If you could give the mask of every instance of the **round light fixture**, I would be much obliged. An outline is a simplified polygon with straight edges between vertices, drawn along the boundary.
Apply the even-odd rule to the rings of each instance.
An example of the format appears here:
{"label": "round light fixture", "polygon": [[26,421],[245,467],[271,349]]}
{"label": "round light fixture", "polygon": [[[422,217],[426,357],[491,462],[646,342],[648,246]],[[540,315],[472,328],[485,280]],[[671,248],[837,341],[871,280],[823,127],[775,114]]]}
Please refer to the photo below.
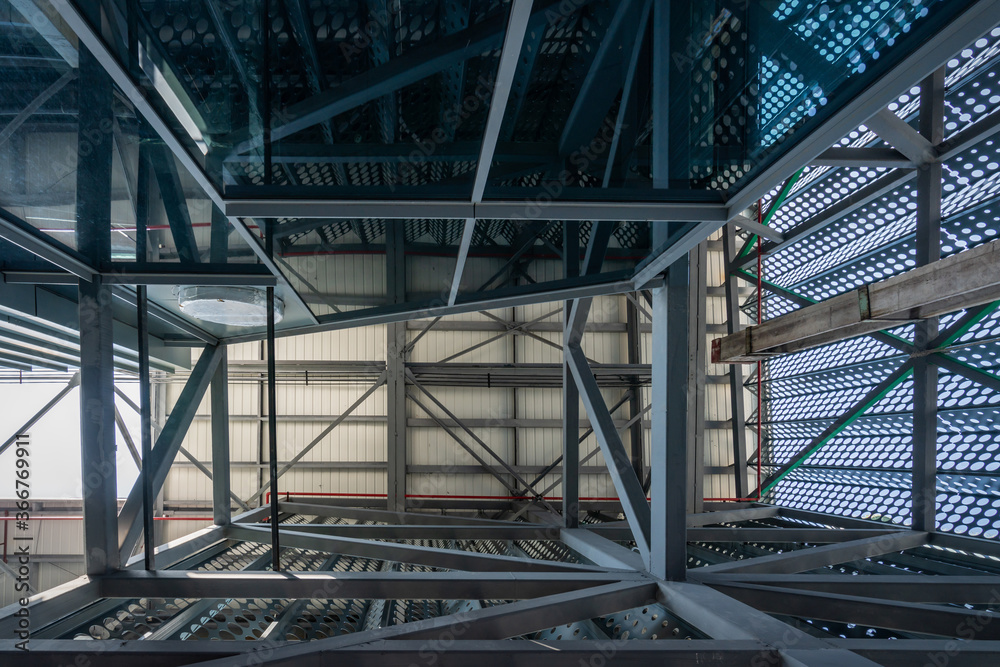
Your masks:
{"label": "round light fixture", "polygon": [[[236,327],[266,326],[267,310],[266,289],[257,287],[217,286],[185,286],[178,288],[177,296],[180,309],[185,314],[203,321]],[[275,295],[274,304],[274,320],[276,324],[283,319],[284,303]]]}

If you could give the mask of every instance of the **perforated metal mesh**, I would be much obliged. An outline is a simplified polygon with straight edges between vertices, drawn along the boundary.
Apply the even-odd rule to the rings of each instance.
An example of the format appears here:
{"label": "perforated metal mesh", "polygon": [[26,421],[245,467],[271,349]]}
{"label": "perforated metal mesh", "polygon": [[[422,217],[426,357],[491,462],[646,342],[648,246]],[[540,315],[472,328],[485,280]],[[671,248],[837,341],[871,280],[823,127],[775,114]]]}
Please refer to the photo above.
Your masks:
{"label": "perforated metal mesh", "polygon": [[[772,489],[769,499],[776,503],[906,525],[910,520],[910,475],[913,441],[913,380],[905,376],[872,404],[858,412],[861,399],[906,362],[909,356],[892,344],[866,336],[770,360],[765,365],[761,419],[764,438],[764,464],[771,470],[812,446],[818,449]],[[1000,507],[998,440],[1000,432],[1000,394],[994,389],[1000,357],[1000,315],[993,311],[951,336],[944,354],[974,371],[963,373],[941,367],[938,378],[938,527],[943,531],[995,539],[1000,535],[994,526]],[[911,270],[915,266],[916,184],[910,180],[846,215],[835,216],[813,233],[763,258],[765,279],[814,302]],[[995,239],[1000,233],[996,212],[1000,185],[1000,144],[989,137],[944,163],[942,215],[942,255],[947,256]],[[949,61],[946,73],[946,138],[993,113],[1000,98],[999,27]],[[826,215],[830,208],[874,180],[899,173],[896,169],[808,168],[785,203],[773,217],[773,224],[784,232]],[[915,121],[921,92],[915,88],[900,96],[889,108],[907,122]],[[801,307],[787,298],[768,293],[762,303],[766,320]],[[886,146],[863,126],[840,141],[841,146]],[[855,413],[859,417],[831,436],[822,437],[839,416]],[[963,312],[940,318],[940,330],[947,333],[960,324]],[[889,332],[903,342],[913,342],[912,325]],[[756,299],[744,303],[746,312],[756,314]]]}

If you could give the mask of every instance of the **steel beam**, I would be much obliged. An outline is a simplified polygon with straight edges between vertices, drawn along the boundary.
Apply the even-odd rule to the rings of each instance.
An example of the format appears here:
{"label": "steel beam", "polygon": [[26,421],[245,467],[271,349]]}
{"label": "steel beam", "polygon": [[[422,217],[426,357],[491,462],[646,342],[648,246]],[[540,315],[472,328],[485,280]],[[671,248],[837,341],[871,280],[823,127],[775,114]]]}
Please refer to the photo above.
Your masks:
{"label": "steel beam", "polygon": [[0,148],[42,105],[48,100],[63,89],[67,84],[76,79],[79,69],[70,69],[65,72],[55,81],[40,93],[0,130]]}
{"label": "steel beam", "polygon": [[[661,582],[659,586],[658,599],[667,609],[715,640],[757,640],[780,656],[760,664],[781,664],[790,667],[830,667],[837,665],[848,667],[874,667],[878,664],[845,650],[838,650],[829,643],[786,624],[743,603],[704,586],[680,582]],[[790,649],[805,654],[794,660],[786,655]]]}
{"label": "steel beam", "polygon": [[[474,203],[470,200],[388,200],[268,199],[239,198],[233,195],[224,201],[224,210],[229,217],[265,218],[273,217],[342,219],[368,218],[393,219],[431,218],[457,220],[522,220],[529,217],[530,206],[523,201],[500,199]],[[622,220],[682,222],[697,221],[713,223],[716,230],[727,221],[727,208],[718,202],[706,202],[697,204],[665,201],[628,202],[592,201],[559,201],[545,203],[542,215],[548,220],[598,221],[617,222]],[[709,235],[706,231],[698,241]]]}
{"label": "steel beam", "polygon": [[[576,528],[579,524],[579,492],[580,486],[579,471],[580,465],[579,438],[580,401],[579,390],[573,378],[568,352],[565,347],[567,341],[575,336],[572,330],[572,315],[575,301],[564,301],[562,380],[562,493],[564,501],[563,515],[565,528]],[[571,278],[580,275],[580,227],[579,222],[566,221],[563,230],[563,259],[564,277]],[[535,481],[542,481],[540,476]]]}
{"label": "steel beam", "polygon": [[841,529],[797,527],[786,526],[784,527],[709,527],[689,528],[687,532],[687,541],[708,542],[752,542],[832,544],[898,533],[899,528],[888,528],[884,529],[866,528]]}
{"label": "steel beam", "polygon": [[[291,547],[398,562],[403,562],[468,571],[585,572],[597,571],[593,567],[560,562],[536,560],[480,553],[367,540],[342,536],[320,535],[281,529],[281,544]],[[226,530],[226,535],[232,538],[255,542],[270,543],[270,528],[259,528],[233,523]]]}
{"label": "steel beam", "polygon": [[[546,282],[526,287],[521,286],[491,290],[482,293],[460,294],[455,306],[447,306],[438,299],[429,299],[397,305],[378,306],[340,314],[323,316],[320,324],[286,328],[276,332],[280,337],[313,333],[417,319],[497,309],[571,299],[579,299],[632,291],[632,286],[623,272],[615,272]],[[264,337],[259,334],[250,334],[225,338],[226,344],[260,340]],[[650,286],[660,284],[660,280],[656,278]]]}
{"label": "steel beam", "polygon": [[[270,518],[272,567],[273,571],[281,571],[278,496],[279,489],[277,485],[278,476],[277,417],[276,377],[275,312],[275,300],[274,289],[269,287],[266,294],[267,322],[266,356],[267,360],[267,407],[268,443],[268,486],[271,490],[270,507]],[[269,225],[266,231],[268,256],[273,256],[273,238]]]}
{"label": "steel beam", "polygon": [[1000,640],[1000,623],[991,622],[1000,618],[996,613],[953,606],[933,605],[830,593],[822,593],[750,584],[713,582],[711,586],[724,594],[762,611],[786,615],[871,626],[914,633],[956,637],[967,628],[979,640]]}
{"label": "steel beam", "polygon": [[714,511],[688,515],[686,521],[687,527],[699,527],[727,523],[772,518],[778,516],[780,509],[776,506],[761,506],[737,509]]}
{"label": "steel beam", "polygon": [[805,548],[787,552],[701,568],[698,569],[699,574],[735,573],[760,574],[790,574],[828,567],[833,565],[871,558],[922,546],[927,543],[928,537],[927,533],[915,531],[902,531],[867,538],[817,547]]}
{"label": "steel beam", "polygon": [[[702,664],[704,655],[710,654],[716,667],[744,667],[751,664],[778,664],[781,655],[752,641],[734,641],[723,644],[702,640],[683,642],[636,642],[628,640],[528,641],[447,639],[447,651],[430,651],[435,641],[421,640],[372,641],[368,644],[340,648],[323,657],[305,659],[303,666],[331,660],[358,667],[405,667],[424,664],[431,659],[436,667],[465,667],[470,664],[485,667],[576,667],[607,655],[613,656],[615,665],[638,667],[660,663],[687,667]],[[139,662],[146,667],[179,667],[216,659],[218,665],[251,664],[267,664],[261,642],[160,641],[155,653],[150,653],[146,642],[117,642],[58,640],[32,640],[30,654],[16,650],[13,640],[0,640],[0,657],[8,667],[29,667],[70,664],[77,660],[85,664],[99,664],[103,667],[131,667]],[[892,665],[911,665],[920,660],[918,652],[909,651],[904,654],[911,662],[893,662]],[[994,646],[992,642],[976,642],[976,656],[989,656],[983,644]],[[884,648],[875,655],[888,657],[889,651]],[[929,651],[940,645],[927,643]],[[978,661],[975,666],[993,664]]]}
{"label": "steel beam", "polygon": [[631,461],[626,451],[602,396],[593,374],[581,348],[575,345],[567,345],[568,359],[571,371],[590,419],[616,489],[641,554],[648,558],[650,546],[650,506],[641,485],[631,466]]}
{"label": "steel beam", "polygon": [[[896,121],[889,124],[903,136],[893,140],[879,133],[888,142],[910,140],[914,151],[919,150],[928,157],[917,175],[916,266],[921,267],[940,260],[943,183],[943,165],[932,159],[937,155],[932,147],[944,139],[945,68],[941,67],[922,82],[920,90],[919,124],[920,134],[916,134],[909,125],[888,111]],[[937,505],[938,369],[924,354],[914,358],[913,419],[913,457],[911,508],[913,530],[934,531],[936,525]],[[921,352],[939,335],[938,318],[928,318],[915,324],[914,345]],[[921,142],[913,140],[913,133]]]}
{"label": "steel beam", "polygon": [[926,165],[937,161],[937,153],[933,145],[942,141],[943,135],[935,141],[930,138],[919,133],[894,112],[886,108],[881,110],[866,121],[865,125],[882,139],[892,146],[917,166]]}
{"label": "steel beam", "polygon": [[[98,575],[120,567],[115,528],[117,502],[116,450],[114,411],[114,338],[111,289],[97,276],[79,280],[78,304],[80,341],[80,399],[84,552],[87,575]],[[80,161],[77,174],[77,244],[81,253],[93,265],[100,266],[110,259],[111,245],[110,241],[112,144],[110,135],[100,135],[103,140],[91,142],[88,135],[112,123],[112,85],[90,50],[80,49]]]}
{"label": "steel beam", "polygon": [[[687,316],[688,325],[687,338],[688,353],[687,374],[687,403],[686,412],[675,410],[668,421],[683,420],[686,427],[685,441],[687,448],[687,513],[697,513],[703,510],[705,463],[705,399],[706,368],[709,356],[706,352],[707,318],[707,273],[708,269],[707,242],[703,241],[689,253]],[[672,290],[673,272],[672,268],[668,280]],[[670,370],[672,377],[679,378],[678,371]],[[675,517],[677,526],[682,526],[682,518]],[[676,317],[681,314],[675,310],[672,316]],[[668,332],[668,351],[670,344]]]}
{"label": "steel beam", "polygon": [[0,237],[47,261],[82,280],[91,281],[99,271],[76,252],[53,240],[27,223],[5,210],[0,210]]}
{"label": "steel beam", "polygon": [[945,604],[994,604],[1000,600],[1000,577],[983,575],[963,576],[891,575],[869,576],[846,576],[842,574],[744,575],[735,574],[705,580],[723,583],[734,582],[833,594],[893,600],[899,602],[915,602]]}
{"label": "steel beam", "polygon": [[[514,0],[509,11],[509,16],[496,77],[472,188],[471,201],[473,205],[481,203],[488,180],[516,70],[521,57],[521,51],[532,10],[532,0]],[[466,218],[447,305],[454,305],[458,295],[465,266],[475,227],[476,218]]]}
{"label": "steel beam", "polygon": [[522,522],[504,522],[459,516],[405,512],[398,512],[323,504],[314,503],[282,502],[280,506],[282,511],[300,514],[335,517],[400,525],[433,525],[446,524],[460,526],[483,526],[510,525],[523,526]]}
{"label": "steel beam", "polygon": [[814,166],[839,168],[844,167],[870,167],[904,169],[915,167],[914,163],[906,156],[894,148],[888,147],[854,147],[834,146],[826,150],[809,163]]}
{"label": "steel beam", "polygon": [[[41,628],[56,621],[70,611],[84,607],[98,598],[98,580],[87,576],[82,576],[33,596],[29,598],[27,607],[32,628]],[[9,638],[18,637],[19,623],[24,617],[18,613],[23,609],[19,600],[10,605],[0,608],[0,637]],[[28,647],[34,648],[33,640]],[[27,656],[30,652],[21,651]]]}
{"label": "steel beam", "polygon": [[328,571],[318,572],[216,572],[131,571],[112,574],[100,579],[98,596],[109,597],[288,598],[314,598],[321,594],[324,598],[401,599],[494,599],[519,600],[576,591],[621,581],[620,575],[599,573],[507,572],[347,572]]}
{"label": "steel beam", "polygon": [[776,354],[803,350],[862,334],[899,326],[901,322],[932,317],[997,301],[1000,297],[1000,242],[993,241],[901,274],[775,318],[721,339],[713,347],[713,361],[726,363],[757,360]]}
{"label": "steel beam", "polygon": [[212,472],[213,490],[213,518],[216,525],[228,525],[231,519],[230,433],[228,386],[228,350],[224,346],[220,353],[221,357],[212,378],[210,391]]}
{"label": "steel beam", "polygon": [[[153,496],[157,495],[162,487],[196,411],[209,386],[223,354],[222,346],[209,346],[204,349],[196,366],[180,394],[175,408],[166,422],[151,451],[151,458],[143,465],[151,474]],[[140,516],[142,493],[141,484],[136,483],[130,491],[118,518],[117,534],[123,561],[130,556],[138,540],[141,527]],[[118,503],[112,502],[114,508]]]}
{"label": "steel beam", "polygon": [[[588,589],[521,601],[367,631],[275,648],[266,663],[275,667],[286,666],[310,667],[328,664],[338,649],[382,640],[417,639],[427,642],[453,641],[456,636],[471,640],[501,639],[526,634],[537,630],[606,614],[641,605],[654,594],[655,585],[651,583],[620,582]],[[229,666],[228,660],[204,662],[204,667]]]}
{"label": "steel beam", "polygon": [[[405,323],[395,322],[386,326],[387,352],[386,384],[387,444],[387,509],[394,511],[405,511],[407,439],[405,369],[407,338]],[[404,248],[405,238],[402,222],[386,222],[386,279],[388,302],[394,304],[405,303],[405,257]]]}
{"label": "steel beam", "polygon": [[610,568],[643,571],[646,567],[642,557],[637,553],[603,536],[582,528],[568,529],[564,528],[559,533],[561,541],[567,546],[588,560],[598,565]]}
{"label": "steel beam", "polygon": [[689,499],[688,438],[688,388],[690,367],[689,330],[689,271],[687,258],[682,256],[668,269],[667,286],[652,290],[653,322],[652,368],[653,376],[650,487],[652,518],[652,544],[647,560],[649,572],[663,579],[679,581],[686,577],[687,560],[686,547],[686,518]]}

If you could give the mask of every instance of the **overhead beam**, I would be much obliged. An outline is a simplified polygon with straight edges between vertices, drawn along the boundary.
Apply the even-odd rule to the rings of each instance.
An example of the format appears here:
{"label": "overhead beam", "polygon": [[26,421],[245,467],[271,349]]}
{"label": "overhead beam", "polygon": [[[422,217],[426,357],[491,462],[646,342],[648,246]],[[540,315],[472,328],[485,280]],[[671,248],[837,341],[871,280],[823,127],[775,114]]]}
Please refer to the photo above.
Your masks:
{"label": "overhead beam", "polygon": [[166,570],[151,572],[139,570],[111,574],[99,580],[99,597],[188,597],[211,598],[315,598],[318,593],[327,598],[398,599],[527,599],[564,593],[614,583],[621,580],[618,575],[598,573],[462,572],[254,572],[178,572]]}
{"label": "overhead beam", "polygon": [[[593,572],[595,568],[575,564],[496,555],[385,542],[379,542],[349,537],[311,534],[290,530],[280,530],[281,544],[285,546],[398,562],[404,562],[460,570],[476,571]],[[255,542],[270,543],[270,528],[260,528],[234,523],[226,528],[226,535],[232,538]]]}
{"label": "overhead beam", "polygon": [[785,236],[778,230],[750,219],[744,215],[737,215],[728,223],[734,225],[761,237],[779,244],[785,242]]}
{"label": "overhead beam", "polygon": [[927,543],[927,533],[914,531],[897,531],[897,532],[840,543],[800,549],[777,554],[699,568],[696,572],[700,575],[705,574],[733,573],[788,574],[823,568],[838,564],[871,558],[922,546]]}
{"label": "overhead beam", "polygon": [[[514,0],[511,6],[497,73],[488,113],[472,189],[471,202],[475,204],[481,203],[488,180],[516,70],[521,57],[521,51],[531,14],[533,0]],[[459,291],[476,223],[475,217],[466,218],[464,226],[448,301],[448,305],[454,305]]]}
{"label": "overhead beam", "polygon": [[875,529],[868,528],[860,529],[840,529],[793,527],[700,527],[687,529],[687,541],[710,542],[738,542],[803,543],[828,544],[859,540],[867,538],[898,533],[899,528]]}
{"label": "overhead beam", "polygon": [[[475,203],[470,200],[404,200],[396,201],[385,199],[359,200],[305,199],[255,199],[231,197],[224,201],[224,210],[229,217],[267,218],[272,217],[337,219],[375,218],[390,220],[424,218],[460,220],[475,219],[521,220],[527,218],[525,201],[498,200]],[[603,221],[616,222],[623,220],[680,222],[699,221],[716,223],[718,228],[727,221],[727,210],[723,204],[711,201],[697,204],[680,202],[654,202],[560,201],[545,203],[542,215],[549,220]]]}
{"label": "overhead beam", "polygon": [[[830,667],[834,665],[845,667],[877,667],[875,663],[843,649],[838,649],[826,641],[800,630],[706,586],[681,582],[660,582],[657,600],[674,614],[715,640],[751,640],[758,641],[781,656],[764,664],[781,664],[790,667]],[[803,653],[797,660],[785,655],[790,648]]]}
{"label": "overhead beam", "polygon": [[980,640],[1000,640],[1000,623],[991,622],[1000,619],[999,614],[955,606],[934,605],[838,594],[798,590],[742,583],[711,583],[713,588],[756,609],[771,613],[863,625],[914,633],[958,637],[963,628],[980,628],[973,635]]}
{"label": "overhead beam", "polygon": [[[530,286],[498,289],[483,293],[460,294],[454,306],[448,306],[439,299],[431,299],[396,305],[379,306],[322,317],[319,324],[285,328],[276,332],[279,337],[313,333],[417,319],[504,308],[563,300],[584,298],[632,291],[632,285],[622,271],[546,282]],[[262,340],[261,333],[227,337],[225,343],[235,343]],[[659,284],[661,279],[656,279],[651,285]]]}
{"label": "overhead beam", "polygon": [[914,162],[893,147],[855,147],[835,146],[829,148],[811,161],[812,166],[837,167],[866,167],[904,169],[914,168]]}
{"label": "overhead beam", "polygon": [[[1000,577],[983,575],[967,576],[890,575],[870,576],[845,576],[841,574],[822,575],[796,574],[791,575],[745,574],[728,575],[729,581],[742,583],[833,594],[887,599],[899,602],[915,602],[945,604],[994,604],[1000,600]],[[721,576],[717,581],[723,583]]]}
{"label": "overhead beam", "polygon": [[[277,142],[305,129],[452,67],[489,51],[501,45],[508,25],[504,17],[497,17],[476,24],[464,30],[439,38],[403,57],[392,58],[372,71],[351,79],[338,86],[283,109],[282,122],[270,129],[271,141]],[[238,152],[246,152],[260,145],[261,138],[251,138],[239,143]],[[539,2],[533,13],[542,15],[559,2],[550,0]]]}
{"label": "overhead beam", "polygon": [[[434,667],[507,667],[513,664],[523,667],[578,667],[604,655],[613,655],[615,666],[643,667],[650,664],[698,665],[709,652],[716,667],[742,667],[753,664],[778,664],[781,655],[752,641],[732,641],[722,645],[707,640],[648,642],[625,640],[529,641],[447,639],[447,651],[429,651],[436,642],[425,640],[373,641],[367,644],[344,647],[322,657],[295,663],[303,665],[319,664],[320,659],[359,667],[401,667],[424,664],[433,658]],[[179,667],[216,659],[223,665],[267,663],[257,653],[265,651],[263,642],[159,641],[155,653],[149,653],[149,642],[115,642],[114,649],[105,645],[112,642],[32,639],[30,654],[16,649],[14,640],[0,640],[0,658],[7,667],[35,667],[39,665],[64,665],[79,661],[83,664],[99,664],[103,667],[132,667],[140,662],[145,667]],[[909,666],[919,661],[919,654],[909,650],[905,654],[910,662],[892,664]],[[976,655],[989,656],[983,644],[994,646],[991,642],[976,642]],[[928,652],[944,644],[926,644]],[[885,647],[875,655],[891,655]]]}
{"label": "overhead beam", "polygon": [[99,271],[76,252],[55,241],[25,222],[5,210],[0,209],[0,237],[30,252],[81,280],[92,281]]}
{"label": "overhead beam", "polygon": [[795,352],[859,335],[898,326],[903,322],[932,317],[993,302],[1000,299],[1000,241],[993,241],[893,277],[778,317],[717,340],[713,344],[713,363],[735,363],[765,359],[776,354]]}
{"label": "overhead beam", "polygon": [[866,121],[865,125],[885,141],[904,155],[917,166],[928,164],[937,160],[937,153],[932,143],[915,130],[894,112],[887,108],[881,110]]}

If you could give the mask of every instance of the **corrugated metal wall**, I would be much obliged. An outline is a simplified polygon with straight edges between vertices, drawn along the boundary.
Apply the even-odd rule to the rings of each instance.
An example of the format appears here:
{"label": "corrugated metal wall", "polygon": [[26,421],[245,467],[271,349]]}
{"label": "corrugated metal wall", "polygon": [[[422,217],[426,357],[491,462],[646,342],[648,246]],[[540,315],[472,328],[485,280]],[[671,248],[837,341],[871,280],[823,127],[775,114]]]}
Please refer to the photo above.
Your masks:
{"label": "corrugated metal wall", "polygon": [[[370,387],[386,359],[386,326],[374,326],[278,339],[276,346],[278,362],[311,362],[308,368],[322,370],[324,361],[373,361],[371,378],[305,383],[304,376],[288,375],[278,388],[278,450],[281,463],[293,457]],[[477,419],[471,431],[509,464],[525,466],[547,466],[561,454],[561,389],[541,387],[431,387],[426,388],[459,419]],[[297,467],[282,477],[278,489],[298,494],[325,493],[368,496],[386,493],[386,388],[381,386],[349,418],[324,438]],[[475,458],[430,417],[450,421],[443,411],[414,387],[408,388],[431,413],[407,400],[408,466],[439,466],[439,472],[407,475],[408,494],[443,496],[507,496],[510,492],[490,473],[454,472],[456,466],[476,466]],[[442,325],[427,332],[410,351],[409,363],[442,362],[464,349],[481,345],[451,360],[462,364],[561,364],[561,332],[543,331],[498,337],[497,329],[468,331]],[[244,373],[230,384],[232,488],[243,499],[253,494],[267,477],[266,406],[261,381]],[[721,467],[733,465],[729,402],[728,367],[708,365],[705,398],[705,466]],[[614,330],[587,331],[582,344],[586,355],[597,363],[627,364],[626,295],[594,298],[589,322],[615,325]],[[725,299],[719,292],[724,276],[720,235],[708,243],[707,350],[726,322]],[[418,263],[408,260],[408,292],[422,294],[447,293],[455,260],[421,256]],[[209,478],[179,458],[165,485],[164,501],[209,500],[211,493]],[[372,256],[358,255],[356,272],[338,276],[346,292],[358,293],[357,283],[369,285],[372,296],[384,296],[384,264]],[[549,303],[490,311],[503,321],[561,323],[562,303]],[[184,445],[199,461],[210,462],[210,409],[206,398]],[[581,477],[582,497],[607,498],[617,495],[607,474],[586,474]],[[230,374],[245,364],[263,360],[263,343],[249,343],[229,347]],[[503,262],[472,263],[463,284],[471,290],[485,283]],[[733,496],[734,484],[730,474],[705,475],[705,496]],[[562,277],[560,262],[540,259],[529,266],[532,276],[539,281]],[[649,319],[640,308],[641,362],[649,363],[652,340]],[[551,425],[524,427],[490,426],[485,420],[550,420]],[[549,496],[561,497],[558,469],[535,485],[540,490],[555,482]],[[491,456],[465,432],[455,426],[454,434],[486,460]],[[446,319],[494,325],[496,321],[480,313],[467,313]],[[407,325],[407,341],[413,341],[432,320],[424,320]],[[602,388],[606,403],[613,404],[625,395],[625,388]],[[166,404],[172,407],[182,387],[177,382],[166,385]],[[592,434],[580,446],[583,457],[599,448]],[[630,416],[627,401],[613,416],[624,423]],[[644,446],[648,460],[649,418],[643,420]],[[584,465],[604,465],[600,452]],[[330,467],[323,462],[351,462],[353,466]],[[649,403],[649,388],[641,389],[643,406]],[[625,429],[621,436],[628,447],[631,434]]]}

